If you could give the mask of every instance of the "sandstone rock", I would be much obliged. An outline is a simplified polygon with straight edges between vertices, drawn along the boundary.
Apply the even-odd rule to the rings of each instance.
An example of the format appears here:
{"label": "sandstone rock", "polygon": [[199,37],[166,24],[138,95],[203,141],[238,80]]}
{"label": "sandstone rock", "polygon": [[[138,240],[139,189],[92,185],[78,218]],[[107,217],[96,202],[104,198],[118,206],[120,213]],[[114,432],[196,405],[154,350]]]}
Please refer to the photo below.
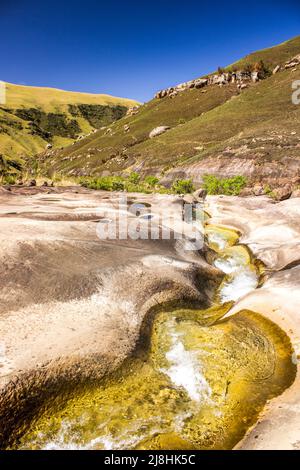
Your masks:
{"label": "sandstone rock", "polygon": [[259,72],[255,71],[251,73],[251,80],[255,83],[259,81]]}
{"label": "sandstone rock", "polygon": [[204,200],[207,195],[207,191],[205,189],[201,188],[197,190],[193,193],[193,195],[194,199],[199,200]]}
{"label": "sandstone rock", "polygon": [[275,188],[277,189],[273,190],[274,198],[278,201],[282,201],[290,198],[291,194],[292,194],[292,190],[290,185],[286,185],[286,186],[279,188]]}
{"label": "sandstone rock", "polygon": [[138,110],[139,106],[134,106],[129,108],[128,109],[126,115],[132,116],[133,115],[137,114],[138,112]]}
{"label": "sandstone rock", "polygon": [[241,90],[245,89],[249,86],[246,84],[241,84],[240,87]]}
{"label": "sandstone rock", "polygon": [[251,188],[243,188],[240,193],[239,196],[244,197],[252,196],[253,194],[253,192]]}
{"label": "sandstone rock", "polygon": [[162,134],[171,128],[168,126],[159,126],[155,128],[149,133],[149,138],[152,138]]}
{"label": "sandstone rock", "polygon": [[292,193],[291,198],[300,198],[300,189],[296,189],[298,190],[294,190]]}
{"label": "sandstone rock", "polygon": [[201,88],[207,85],[208,83],[208,79],[198,79],[194,81],[194,87],[197,88]]}
{"label": "sandstone rock", "polygon": [[263,186],[259,185],[255,185],[253,189],[253,193],[255,196],[259,196],[264,195],[264,190]]}
{"label": "sandstone rock", "polygon": [[300,64],[300,54],[299,54],[293,58],[285,63],[285,69],[288,69],[293,68]]}

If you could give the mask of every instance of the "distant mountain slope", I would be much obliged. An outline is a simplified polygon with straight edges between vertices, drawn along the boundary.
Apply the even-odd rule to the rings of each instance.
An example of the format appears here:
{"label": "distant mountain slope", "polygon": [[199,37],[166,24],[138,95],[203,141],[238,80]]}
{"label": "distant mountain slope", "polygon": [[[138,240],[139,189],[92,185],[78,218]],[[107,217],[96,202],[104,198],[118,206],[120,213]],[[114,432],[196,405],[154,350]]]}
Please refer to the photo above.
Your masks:
{"label": "distant mountain slope", "polygon": [[[287,61],[300,54],[300,36],[280,45],[251,54],[216,74],[171,88],[138,109],[91,135],[61,150],[49,149],[37,158],[41,171],[58,172],[72,176],[99,175],[113,173],[122,173],[135,170],[145,174],[155,174],[167,180],[178,175],[200,181],[204,173],[214,173],[219,175],[244,174],[254,179],[290,178],[300,173],[300,107],[292,103],[292,81],[300,79],[300,59],[292,66],[286,67]],[[163,125],[167,131],[150,139],[151,130]],[[261,65],[268,71],[257,81],[254,75]],[[280,66],[276,74],[271,74],[276,66]]]}
{"label": "distant mountain slope", "polygon": [[[168,94],[159,99],[154,99],[140,107],[138,111],[115,122],[107,128],[96,133],[60,151],[49,151],[40,156],[40,165],[45,171],[49,169],[72,175],[97,175],[134,170],[147,174],[163,175],[166,180],[177,175],[193,177],[194,181],[200,181],[203,173],[215,173],[220,175],[235,174],[245,174],[254,178],[279,178],[300,173],[300,107],[292,104],[292,82],[300,78],[300,63],[294,67],[285,68],[286,62],[300,53],[300,36],[280,45],[254,53],[228,67],[225,71],[236,70],[244,71],[263,61],[265,67],[270,69],[264,79],[257,82],[237,83],[233,80],[204,87],[201,80],[198,88],[189,82],[182,88],[169,89]],[[154,138],[149,138],[149,132],[158,126],[166,126],[170,129]],[[279,72],[272,76],[272,71],[278,65],[282,66]]]}
{"label": "distant mountain slope", "polygon": [[0,152],[8,157],[21,157],[31,156],[44,150],[48,143],[54,147],[61,147],[69,144],[80,135],[87,134],[93,130],[120,118],[126,114],[128,108],[136,105],[137,101],[100,94],[93,94],[72,92],[48,88],[23,86],[6,83],[6,102],[0,106]]}

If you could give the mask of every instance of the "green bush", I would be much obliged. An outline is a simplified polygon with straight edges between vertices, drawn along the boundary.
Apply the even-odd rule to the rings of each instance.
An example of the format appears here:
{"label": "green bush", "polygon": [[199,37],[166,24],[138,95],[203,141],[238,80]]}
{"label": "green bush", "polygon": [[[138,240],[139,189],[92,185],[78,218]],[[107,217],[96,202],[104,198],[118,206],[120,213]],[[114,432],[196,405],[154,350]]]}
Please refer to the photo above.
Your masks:
{"label": "green bush", "polygon": [[128,178],[129,182],[134,183],[132,184],[136,184],[139,183],[140,179],[140,175],[136,172],[132,172],[129,176]]}
{"label": "green bush", "polygon": [[11,175],[7,175],[2,178],[2,184],[5,184],[12,185],[16,184],[16,176]]}
{"label": "green bush", "polygon": [[178,194],[182,194],[189,193],[193,192],[195,188],[191,179],[187,179],[189,180],[177,180],[173,183],[172,188],[173,191]]}
{"label": "green bush", "polygon": [[219,178],[214,175],[205,175],[203,178],[203,187],[207,192],[210,195],[224,194],[225,195],[236,195],[240,194],[241,190],[246,186],[247,180],[244,176],[239,175],[228,178]]}
{"label": "green bush", "polygon": [[150,176],[150,175],[146,177],[144,181],[149,187],[153,188],[159,183],[159,179],[155,176]]}

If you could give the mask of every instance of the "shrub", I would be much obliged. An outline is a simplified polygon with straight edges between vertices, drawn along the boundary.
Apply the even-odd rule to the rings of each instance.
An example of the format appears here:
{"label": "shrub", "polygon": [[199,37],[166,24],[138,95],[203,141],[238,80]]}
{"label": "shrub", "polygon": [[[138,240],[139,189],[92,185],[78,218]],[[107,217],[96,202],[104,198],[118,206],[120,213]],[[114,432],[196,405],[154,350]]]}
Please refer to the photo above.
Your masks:
{"label": "shrub", "polygon": [[136,172],[132,172],[129,176],[128,178],[129,182],[134,183],[132,184],[136,184],[139,183],[140,179],[140,175]]}
{"label": "shrub", "polygon": [[7,175],[3,177],[2,182],[4,184],[12,185],[16,184],[16,176],[11,175]]}
{"label": "shrub", "polygon": [[228,178],[219,178],[214,175],[205,175],[203,178],[203,187],[207,192],[210,195],[224,194],[225,195],[238,195],[245,186],[248,180],[243,176],[239,175]]}
{"label": "shrub", "polygon": [[248,63],[244,66],[244,72],[251,74],[253,72],[254,68],[252,64]]}
{"label": "shrub", "polygon": [[272,74],[268,67],[266,65],[263,61],[264,60],[260,60],[260,61],[255,63],[253,67],[253,70],[257,72],[259,72],[260,76],[264,77],[263,78],[271,75]]}
{"label": "shrub", "polygon": [[189,193],[193,192],[195,188],[191,179],[187,179],[189,180],[177,180],[173,183],[172,188],[173,191],[178,194],[182,194]]}
{"label": "shrub", "polygon": [[144,181],[149,187],[153,188],[159,183],[159,179],[155,176],[150,176],[150,175],[146,177]]}
{"label": "shrub", "polygon": [[125,183],[123,179],[124,178],[118,177],[120,178],[116,177],[117,178],[112,179],[111,186],[112,191],[123,191],[125,188]]}

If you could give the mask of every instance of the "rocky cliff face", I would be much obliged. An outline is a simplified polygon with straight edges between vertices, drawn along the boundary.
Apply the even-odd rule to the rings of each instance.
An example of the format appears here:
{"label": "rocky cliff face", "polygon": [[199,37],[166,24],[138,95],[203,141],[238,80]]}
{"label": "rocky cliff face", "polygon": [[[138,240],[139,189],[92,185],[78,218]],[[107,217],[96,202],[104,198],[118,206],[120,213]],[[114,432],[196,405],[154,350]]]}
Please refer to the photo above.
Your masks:
{"label": "rocky cliff face", "polygon": [[238,89],[245,89],[248,85],[250,81],[255,83],[264,78],[264,76],[258,71],[245,71],[241,70],[236,72],[226,72],[218,74],[214,74],[207,78],[200,78],[183,83],[176,86],[167,88],[160,91],[156,93],[155,98],[160,99],[168,96],[172,98],[179,93],[189,89],[196,88],[203,88],[208,86],[215,85],[224,86],[230,83],[236,84]]}

